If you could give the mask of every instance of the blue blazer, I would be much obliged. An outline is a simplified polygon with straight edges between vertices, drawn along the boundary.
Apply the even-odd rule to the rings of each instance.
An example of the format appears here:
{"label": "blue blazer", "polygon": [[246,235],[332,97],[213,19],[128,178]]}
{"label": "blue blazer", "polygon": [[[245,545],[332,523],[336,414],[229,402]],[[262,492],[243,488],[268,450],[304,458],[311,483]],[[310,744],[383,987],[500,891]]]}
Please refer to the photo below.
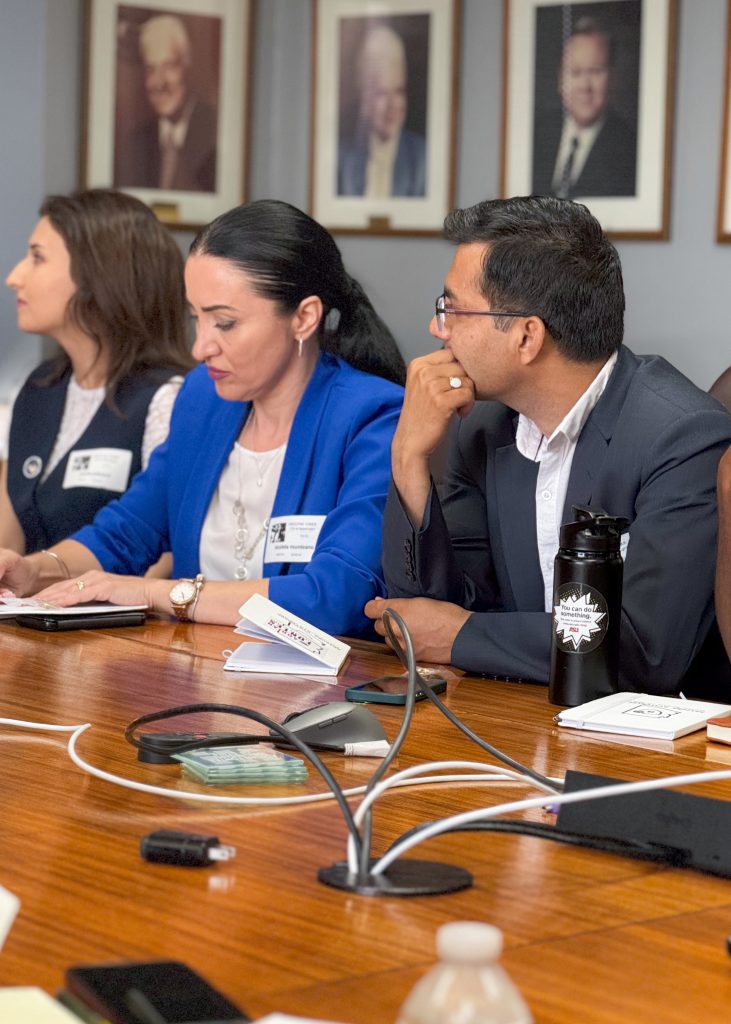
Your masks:
{"label": "blue blazer", "polygon": [[[296,412],[271,515],[327,515],[310,563],[266,563],[270,599],[330,633],[372,635],[362,607],[370,598],[385,593],[381,567],[381,523],[390,473],[390,444],[403,401],[402,387],[356,370],[332,355],[322,354]],[[90,549],[107,572],[140,575],[166,550],[172,551],[175,577],[192,577],[198,572],[201,527],[222,472],[251,405],[219,399],[204,366],[189,374],[176,402],[167,441],[153,454],[148,467],[120,500],[111,503],[86,527],[72,537]]]}

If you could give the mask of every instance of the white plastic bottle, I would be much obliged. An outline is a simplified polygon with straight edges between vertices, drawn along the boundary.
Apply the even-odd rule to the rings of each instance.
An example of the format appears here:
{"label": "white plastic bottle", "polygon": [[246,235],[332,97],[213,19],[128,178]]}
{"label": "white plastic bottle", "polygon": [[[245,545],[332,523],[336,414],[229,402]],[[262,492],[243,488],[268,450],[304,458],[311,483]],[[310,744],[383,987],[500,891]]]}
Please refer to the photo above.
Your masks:
{"label": "white plastic bottle", "polygon": [[491,925],[475,922],[453,922],[440,927],[437,932],[437,950],[439,961],[414,987],[401,1008],[397,1024],[533,1024],[533,1017],[521,994],[498,962],[503,947],[502,932]]}

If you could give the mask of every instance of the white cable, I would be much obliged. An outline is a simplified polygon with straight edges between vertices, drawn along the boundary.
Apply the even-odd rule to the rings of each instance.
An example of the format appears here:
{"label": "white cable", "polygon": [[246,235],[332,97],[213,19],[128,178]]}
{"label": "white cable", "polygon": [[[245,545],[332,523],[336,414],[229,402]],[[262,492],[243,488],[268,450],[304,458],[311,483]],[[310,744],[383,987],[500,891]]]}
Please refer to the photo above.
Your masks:
{"label": "white cable", "polygon": [[533,808],[552,807],[565,804],[628,794],[714,781],[725,781],[731,779],[731,769],[713,772],[695,773],[658,779],[607,785],[586,790],[528,799],[462,813],[433,823],[414,836],[410,836],[393,846],[371,869],[371,874],[382,874],[394,860],[420,843],[451,829],[479,820],[488,820],[500,815]]}
{"label": "white cable", "polygon": [[[360,826],[370,806],[384,793],[390,788],[411,784],[409,780],[426,772],[460,769],[483,773],[479,775],[443,776],[431,776],[428,781],[515,781],[536,785],[555,796],[555,791],[529,777],[501,766],[486,764],[481,762],[459,761],[444,761],[412,766],[382,780],[367,794],[354,813],[354,820],[356,827]],[[351,873],[358,873],[358,858],[352,834],[348,834],[347,851],[348,868]],[[422,778],[418,784],[425,784],[427,780]]]}
{"label": "white cable", "polygon": [[72,732],[78,729],[84,729],[89,727],[91,723],[84,725],[60,725],[45,723],[41,723],[5,718],[0,718],[0,725],[7,725],[16,726],[21,728],[65,732]]}

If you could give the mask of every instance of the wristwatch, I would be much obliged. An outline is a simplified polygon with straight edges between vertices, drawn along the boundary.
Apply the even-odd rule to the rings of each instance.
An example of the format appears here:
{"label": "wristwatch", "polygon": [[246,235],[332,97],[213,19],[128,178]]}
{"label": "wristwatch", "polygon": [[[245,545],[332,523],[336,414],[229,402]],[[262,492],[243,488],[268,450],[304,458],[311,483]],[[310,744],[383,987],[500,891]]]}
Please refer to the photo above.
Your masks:
{"label": "wristwatch", "polygon": [[177,581],[170,591],[169,598],[173,611],[178,620],[182,622],[191,622],[200,592],[205,582],[205,577],[199,573],[194,579],[181,579]]}

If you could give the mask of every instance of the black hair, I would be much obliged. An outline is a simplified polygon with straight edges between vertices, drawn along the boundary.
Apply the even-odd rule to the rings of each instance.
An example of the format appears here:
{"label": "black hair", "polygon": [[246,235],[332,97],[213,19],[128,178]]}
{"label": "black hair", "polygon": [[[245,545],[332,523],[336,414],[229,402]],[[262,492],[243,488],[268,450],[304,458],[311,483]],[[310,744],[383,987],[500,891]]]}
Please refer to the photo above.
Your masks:
{"label": "black hair", "polygon": [[323,349],[341,357],[357,369],[403,384],[405,379],[405,365],[391,332],[378,315],[359,284],[345,270],[339,249],[327,230],[296,207],[278,200],[261,200],[236,207],[220,216],[197,235],[190,248],[191,254],[205,254],[231,261],[248,275],[257,294],[275,301],[282,315],[292,314],[305,297],[315,295],[321,299],[324,310],[319,329],[319,341]]}
{"label": "black hair", "polygon": [[[625,304],[621,266],[617,251],[607,238],[598,222],[582,204],[549,196],[531,196],[481,202],[467,209],[455,210],[447,216],[444,226],[445,237],[455,244],[486,243],[479,288],[492,307],[512,311],[525,310],[542,318],[559,351],[567,358],[579,362],[592,362],[607,358],[621,347]],[[509,320],[495,319],[501,330],[506,330]]]}

